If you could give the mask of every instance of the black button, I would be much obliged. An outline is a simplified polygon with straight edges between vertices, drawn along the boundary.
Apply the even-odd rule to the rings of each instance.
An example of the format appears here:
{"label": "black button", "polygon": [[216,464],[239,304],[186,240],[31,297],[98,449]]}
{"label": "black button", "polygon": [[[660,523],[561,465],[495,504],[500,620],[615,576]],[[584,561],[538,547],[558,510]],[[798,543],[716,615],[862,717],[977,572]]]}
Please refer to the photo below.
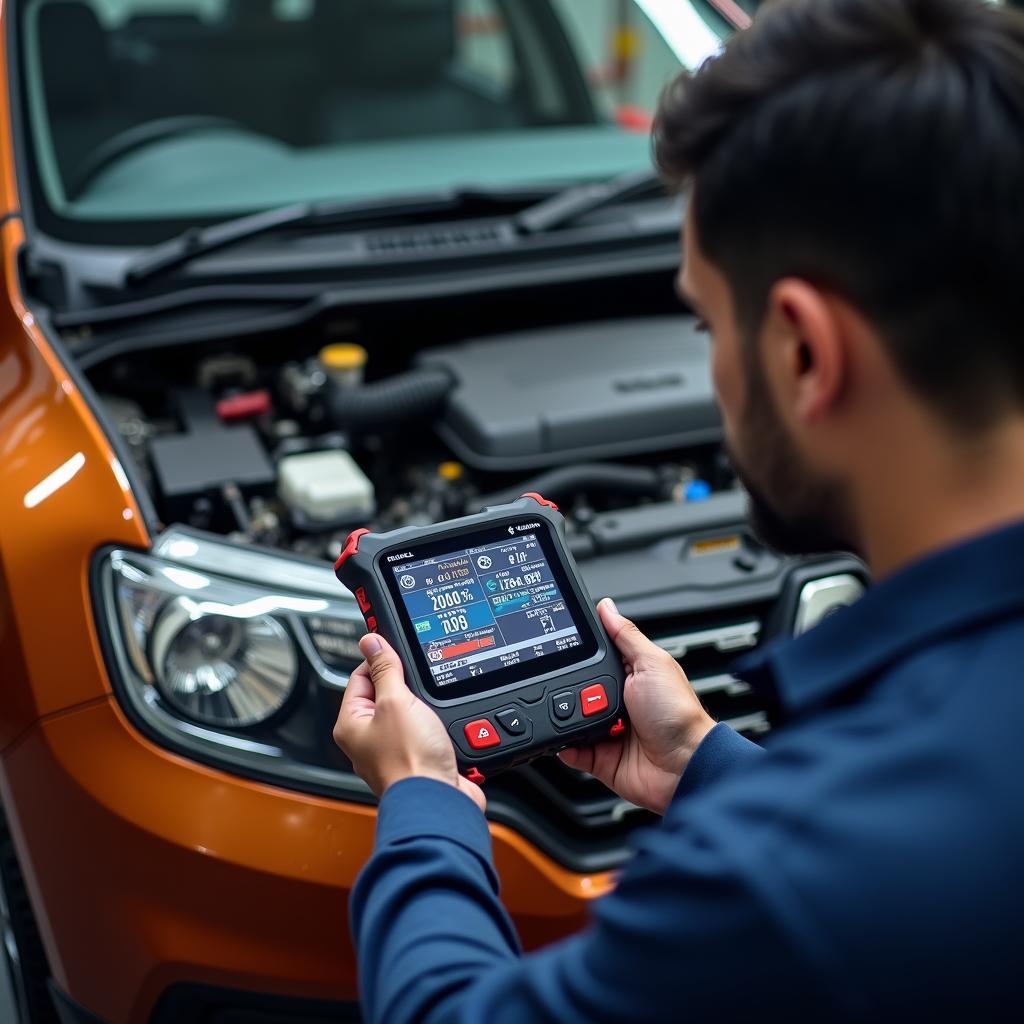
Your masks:
{"label": "black button", "polygon": [[575,710],[576,702],[576,694],[572,691],[565,691],[552,696],[552,712],[555,717],[560,720],[566,720],[572,717]]}
{"label": "black button", "polygon": [[521,712],[513,708],[496,712],[495,717],[504,730],[512,736],[516,736],[524,734],[527,728],[527,723]]}

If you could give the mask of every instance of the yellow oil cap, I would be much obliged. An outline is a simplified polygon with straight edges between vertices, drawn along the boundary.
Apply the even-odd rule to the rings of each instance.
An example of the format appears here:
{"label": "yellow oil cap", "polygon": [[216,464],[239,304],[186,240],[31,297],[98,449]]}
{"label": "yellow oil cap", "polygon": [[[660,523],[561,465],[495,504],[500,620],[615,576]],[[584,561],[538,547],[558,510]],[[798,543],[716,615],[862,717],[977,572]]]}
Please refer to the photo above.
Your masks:
{"label": "yellow oil cap", "polygon": [[320,349],[319,358],[322,366],[328,371],[350,371],[364,368],[368,359],[366,350],[360,345],[352,343],[335,343]]}
{"label": "yellow oil cap", "polygon": [[454,482],[460,480],[464,474],[464,468],[461,463],[454,461],[448,461],[441,463],[438,467],[438,475],[447,482]]}

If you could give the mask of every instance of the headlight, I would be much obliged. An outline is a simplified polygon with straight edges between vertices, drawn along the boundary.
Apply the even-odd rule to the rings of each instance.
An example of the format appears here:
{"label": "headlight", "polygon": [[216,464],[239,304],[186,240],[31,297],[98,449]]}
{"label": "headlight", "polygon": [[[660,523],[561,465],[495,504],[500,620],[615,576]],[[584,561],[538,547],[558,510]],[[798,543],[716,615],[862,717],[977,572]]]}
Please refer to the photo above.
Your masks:
{"label": "headlight", "polygon": [[205,603],[183,596],[173,599],[157,618],[150,640],[150,655],[158,687],[167,702],[185,715],[213,725],[249,726],[270,718],[284,705],[293,690],[297,672],[296,648],[282,625],[270,615],[247,616],[231,614],[233,609],[209,611]]}
{"label": "headlight", "polygon": [[109,549],[98,556],[93,577],[102,639],[118,698],[136,725],[163,745],[198,759],[249,775],[314,791],[365,795],[367,791],[333,743],[332,728],[349,671],[360,661],[357,643],[365,628],[356,604],[335,579],[331,568],[176,530],[161,536],[151,554]]}

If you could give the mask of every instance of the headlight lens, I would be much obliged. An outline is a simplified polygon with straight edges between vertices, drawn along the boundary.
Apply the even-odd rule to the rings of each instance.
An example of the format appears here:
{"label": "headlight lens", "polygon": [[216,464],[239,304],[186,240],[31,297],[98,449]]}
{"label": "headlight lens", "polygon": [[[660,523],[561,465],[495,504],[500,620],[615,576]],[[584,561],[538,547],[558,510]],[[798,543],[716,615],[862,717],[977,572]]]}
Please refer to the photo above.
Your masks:
{"label": "headlight lens", "polygon": [[213,725],[248,726],[269,719],[285,704],[296,683],[298,662],[294,644],[282,626],[269,615],[242,617],[203,611],[202,603],[184,596],[173,599],[157,618],[150,641],[150,656],[158,687],[167,702],[187,716]]}
{"label": "headlight lens", "polygon": [[98,555],[94,580],[104,645],[119,700],[137,725],[164,745],[198,759],[276,782],[284,780],[317,792],[367,793],[332,740],[332,729],[349,672],[360,660],[357,643],[365,628],[354,599],[336,581],[329,567],[171,531],[158,540],[152,555],[114,549]]}

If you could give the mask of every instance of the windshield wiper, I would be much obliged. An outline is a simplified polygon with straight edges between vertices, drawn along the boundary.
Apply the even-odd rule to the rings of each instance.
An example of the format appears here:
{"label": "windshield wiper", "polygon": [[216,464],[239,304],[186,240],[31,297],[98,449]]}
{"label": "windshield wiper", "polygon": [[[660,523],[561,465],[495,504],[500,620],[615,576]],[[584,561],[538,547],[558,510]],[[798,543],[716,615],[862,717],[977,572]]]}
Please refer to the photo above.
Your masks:
{"label": "windshield wiper", "polygon": [[649,169],[613,178],[605,182],[573,186],[519,212],[514,218],[516,226],[527,234],[540,234],[568,225],[606,206],[635,199],[652,198],[667,194],[663,181],[655,171]]}
{"label": "windshield wiper", "polygon": [[[151,247],[129,260],[123,267],[124,286],[135,286],[222,248],[285,228],[356,225],[379,220],[449,214],[465,210],[470,206],[512,202],[531,190],[510,191],[463,188],[411,196],[353,201],[329,201],[288,205],[186,231]],[[666,194],[664,186],[654,171],[646,170],[599,183],[572,186],[522,210],[511,219],[514,229],[522,234],[534,235],[565,226],[590,213],[617,202]]]}
{"label": "windshield wiper", "polygon": [[147,249],[127,262],[122,271],[125,286],[134,286],[188,263],[194,259],[239,242],[288,227],[342,226],[377,220],[451,213],[462,209],[475,202],[492,203],[509,197],[497,191],[465,188],[410,196],[353,201],[327,201],[289,205],[223,221],[203,228],[195,227]]}

